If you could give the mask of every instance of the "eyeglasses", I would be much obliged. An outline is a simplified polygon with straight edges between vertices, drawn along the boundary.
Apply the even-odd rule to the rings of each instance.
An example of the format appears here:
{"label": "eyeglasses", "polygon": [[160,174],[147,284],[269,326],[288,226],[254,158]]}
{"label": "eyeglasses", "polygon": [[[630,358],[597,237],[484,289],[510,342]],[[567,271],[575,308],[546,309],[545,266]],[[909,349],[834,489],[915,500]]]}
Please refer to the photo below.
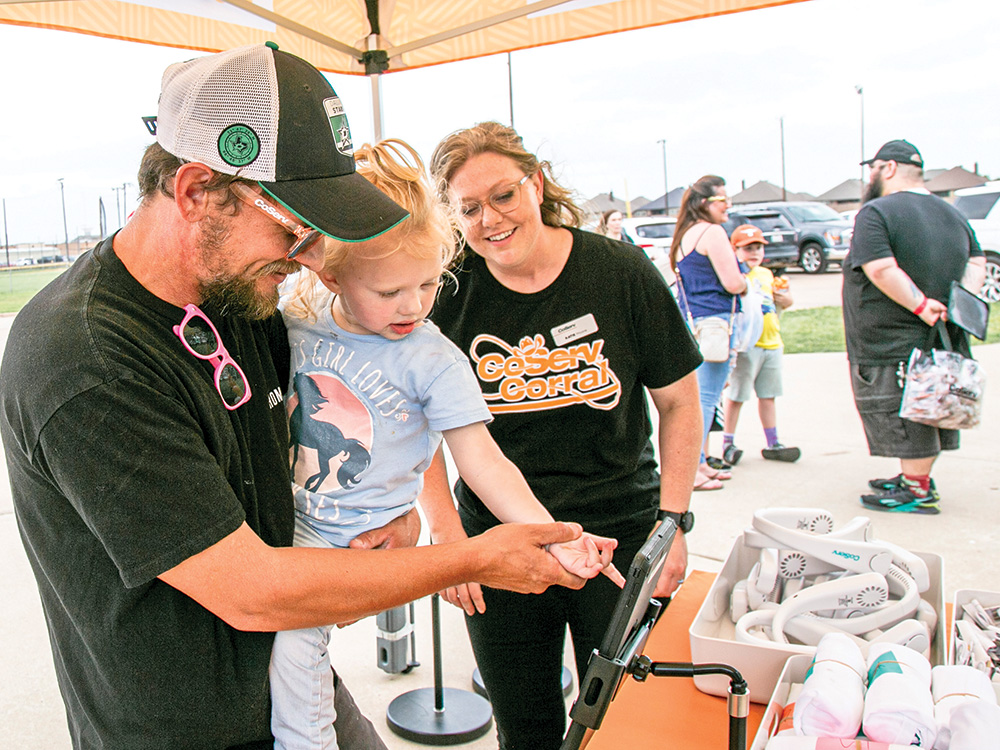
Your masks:
{"label": "eyeglasses", "polygon": [[234,410],[251,399],[251,390],[244,372],[228,353],[221,341],[221,337],[213,324],[199,308],[191,303],[183,306],[186,314],[179,325],[173,326],[173,331],[191,354],[200,359],[210,361],[214,367],[214,383],[226,409]]}
{"label": "eyeglasses", "polygon": [[246,184],[237,182],[231,184],[230,188],[237,197],[245,203],[258,209],[274,221],[280,224],[298,239],[284,256],[289,260],[293,259],[301,252],[311,247],[324,236],[319,230],[307,227],[295,220],[292,216]]}
{"label": "eyeglasses", "polygon": [[[516,182],[501,188],[489,196],[487,202],[497,213],[506,214],[517,209],[520,203],[520,187],[524,185],[531,175],[527,174]],[[483,208],[483,204],[479,202],[462,203],[459,209],[461,218],[473,224],[481,219]]]}
{"label": "eyeglasses", "polygon": [[706,199],[707,202],[724,202],[727,204],[731,204],[731,199],[727,196],[722,196],[714,195],[707,198]]}

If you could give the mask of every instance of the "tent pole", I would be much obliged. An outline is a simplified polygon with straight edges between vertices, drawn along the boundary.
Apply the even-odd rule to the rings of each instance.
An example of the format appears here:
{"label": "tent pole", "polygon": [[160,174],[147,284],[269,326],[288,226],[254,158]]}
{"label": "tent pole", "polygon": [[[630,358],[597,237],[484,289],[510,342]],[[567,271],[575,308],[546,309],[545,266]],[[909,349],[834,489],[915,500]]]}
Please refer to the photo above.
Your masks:
{"label": "tent pole", "polygon": [[372,115],[374,135],[374,143],[383,139],[384,122],[382,108],[381,83],[381,74],[376,73],[369,76],[371,84]]}
{"label": "tent pole", "polygon": [[367,46],[368,50],[362,58],[371,84],[372,113],[374,136],[374,143],[383,139],[384,123],[382,106],[381,73],[388,68],[388,57],[384,50],[380,50],[378,34],[374,32],[367,37]]}

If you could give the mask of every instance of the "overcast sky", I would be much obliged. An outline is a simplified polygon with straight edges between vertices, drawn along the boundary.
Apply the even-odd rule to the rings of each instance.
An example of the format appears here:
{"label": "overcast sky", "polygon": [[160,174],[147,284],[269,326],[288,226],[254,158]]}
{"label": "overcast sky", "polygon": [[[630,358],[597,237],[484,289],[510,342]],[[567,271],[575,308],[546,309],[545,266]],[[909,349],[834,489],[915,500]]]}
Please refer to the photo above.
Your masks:
{"label": "overcast sky", "polygon": [[[785,181],[788,190],[819,194],[860,173],[862,97],[866,159],[886,140],[905,137],[921,149],[928,169],[963,166],[1000,179],[1000,48],[996,43],[1000,4],[992,0],[813,0],[803,3],[660,27],[514,53],[512,57],[514,123],[530,148],[554,163],[558,177],[585,197],[612,190],[619,197],[659,198],[665,186],[661,140],[665,138],[668,186],[688,185],[704,173],[721,174],[734,192],[759,180],[782,184],[781,119],[784,123]],[[135,170],[144,147],[151,141],[139,117],[155,113],[162,68],[194,53],[65,33],[0,25],[0,197],[5,200],[9,242],[63,242],[59,178],[63,177],[69,238],[98,229],[98,198],[103,196],[110,228],[115,228],[123,194],[130,212],[136,204]],[[383,76],[385,135],[408,139],[426,159],[444,134],[484,119],[510,120],[507,55]],[[372,138],[370,86],[364,77],[329,76],[345,104],[356,144]]]}

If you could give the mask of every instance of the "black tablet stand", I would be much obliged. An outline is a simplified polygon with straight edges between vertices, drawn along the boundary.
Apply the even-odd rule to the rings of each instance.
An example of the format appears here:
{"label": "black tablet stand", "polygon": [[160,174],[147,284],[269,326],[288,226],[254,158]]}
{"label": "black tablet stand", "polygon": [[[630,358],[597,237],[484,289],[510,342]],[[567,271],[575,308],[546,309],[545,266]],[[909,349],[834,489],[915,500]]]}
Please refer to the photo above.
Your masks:
{"label": "black tablet stand", "polygon": [[724,664],[698,664],[678,662],[653,662],[642,653],[661,606],[655,598],[650,604],[640,625],[626,644],[619,657],[609,659],[595,649],[588,664],[587,672],[581,683],[580,693],[570,712],[571,721],[560,750],[579,750],[588,729],[598,729],[626,674],[641,682],[649,676],[684,677],[707,674],[724,674],[730,677],[728,702],[729,722],[729,750],[746,750],[746,718],[749,712],[749,699],[747,683],[736,669]]}
{"label": "black tablet stand", "polygon": [[417,689],[400,695],[389,704],[386,714],[387,722],[392,731],[403,738],[420,744],[438,746],[453,745],[469,742],[485,734],[492,725],[492,708],[487,700],[473,692],[442,686],[441,638],[439,594],[434,594],[431,599],[434,678],[434,687]]}

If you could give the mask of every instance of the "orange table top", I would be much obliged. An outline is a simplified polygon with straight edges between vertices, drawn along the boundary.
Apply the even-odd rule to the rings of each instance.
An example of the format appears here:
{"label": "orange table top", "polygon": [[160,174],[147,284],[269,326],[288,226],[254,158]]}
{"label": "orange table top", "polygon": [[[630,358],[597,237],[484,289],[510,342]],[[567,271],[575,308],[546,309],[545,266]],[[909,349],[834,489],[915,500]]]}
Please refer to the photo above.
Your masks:
{"label": "orange table top", "polygon": [[[628,676],[607,712],[601,726],[587,746],[587,750],[620,750],[624,748],[677,748],[683,750],[725,750],[728,746],[729,718],[726,698],[713,696],[700,692],[690,678],[649,676],[642,684]],[[644,652],[653,661],[691,661],[690,641],[688,630],[715,577],[712,573],[692,570],[681,590],[667,608],[648,639]],[[767,706],[751,703],[747,724],[747,747],[751,744]]]}

